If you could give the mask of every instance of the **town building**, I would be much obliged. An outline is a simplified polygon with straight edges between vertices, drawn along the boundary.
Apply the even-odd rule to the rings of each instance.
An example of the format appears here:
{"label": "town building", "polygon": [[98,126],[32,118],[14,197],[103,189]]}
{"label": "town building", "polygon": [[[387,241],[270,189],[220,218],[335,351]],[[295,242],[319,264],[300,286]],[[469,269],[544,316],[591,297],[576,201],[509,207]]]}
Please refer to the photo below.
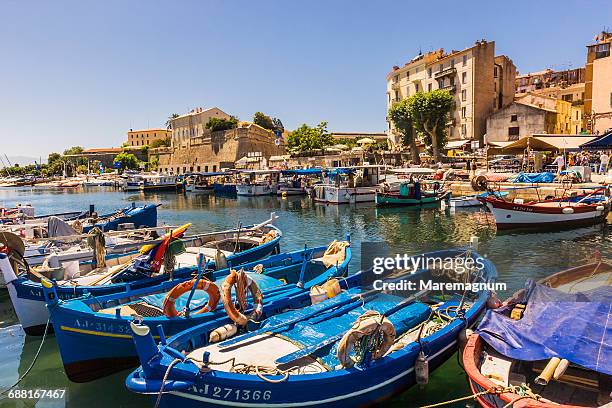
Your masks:
{"label": "town building", "polygon": [[149,146],[153,141],[159,140],[163,140],[170,137],[172,132],[167,129],[152,129],[134,130],[130,129],[127,133],[128,138],[127,142],[128,146],[135,147]]}
{"label": "town building", "polygon": [[154,149],[149,149],[150,162],[156,162],[158,171],[174,174],[182,174],[190,172],[213,172],[228,168],[234,168],[236,163],[244,157],[250,157],[257,158],[258,162],[264,162],[273,156],[283,155],[285,151],[283,138],[278,139],[273,131],[265,129],[251,122],[239,122],[237,128],[224,131],[211,132],[207,131],[201,133],[200,135],[181,140],[171,146]]}
{"label": "town building", "polygon": [[587,119],[587,129],[594,133],[598,133],[602,134],[612,127],[612,58],[610,52],[612,41],[612,32],[603,32],[595,37],[595,43],[587,45],[587,55],[585,85],[584,112]]}
{"label": "town building", "polygon": [[[387,76],[387,107],[418,92],[429,92],[436,89],[448,90],[454,97],[453,107],[447,126],[450,141],[467,140],[476,140],[482,143],[486,130],[486,117],[512,103],[515,92],[515,84],[516,68],[510,59],[505,56],[495,57],[495,42],[482,40],[476,42],[474,46],[458,51],[454,50],[447,54],[442,49],[424,54],[420,54],[407,63],[403,67],[395,66]],[[393,128],[393,124],[389,120],[388,135],[392,149],[399,146],[401,137]]]}
{"label": "town building", "polygon": [[515,102],[501,109],[491,115],[487,119],[487,128],[486,143],[515,141],[533,134],[554,133],[557,122],[557,110],[544,106],[540,106],[523,103]]}
{"label": "town building", "polygon": [[[582,132],[586,132],[587,126],[584,113],[585,83],[581,82],[564,87],[558,86],[553,86],[530,92],[532,94],[545,96],[571,103],[572,107],[572,111],[571,128],[573,133],[577,134]],[[519,98],[526,94],[517,94],[517,98]]]}
{"label": "town building", "polygon": [[553,97],[535,93],[527,93],[515,98],[516,102],[556,111],[556,115],[555,126],[552,133],[559,134],[579,134],[582,130],[582,106],[575,105],[571,102]]}
{"label": "town building", "polygon": [[582,67],[557,71],[551,69],[547,69],[540,71],[517,75],[515,80],[516,92],[518,94],[533,92],[544,89],[554,87],[565,88],[572,85],[586,82],[585,81],[585,68]]}
{"label": "town building", "polygon": [[210,108],[196,108],[185,114],[177,117],[170,120],[170,126],[172,130],[172,146],[188,146],[190,138],[210,136],[211,131],[205,128],[210,118],[229,119],[230,115],[215,107]]}

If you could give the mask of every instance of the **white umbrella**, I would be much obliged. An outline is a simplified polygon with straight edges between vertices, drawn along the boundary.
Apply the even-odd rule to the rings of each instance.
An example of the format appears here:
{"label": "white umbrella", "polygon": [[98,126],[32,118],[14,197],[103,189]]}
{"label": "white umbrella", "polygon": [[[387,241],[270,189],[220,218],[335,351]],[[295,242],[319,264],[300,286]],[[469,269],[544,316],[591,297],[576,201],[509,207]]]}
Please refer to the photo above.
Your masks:
{"label": "white umbrella", "polygon": [[344,144],[336,144],[330,147],[340,150],[348,150],[349,148],[350,147]]}
{"label": "white umbrella", "polygon": [[373,144],[377,142],[374,139],[365,137],[365,138],[358,139],[356,143],[359,144]]}
{"label": "white umbrella", "polygon": [[362,152],[365,150],[361,147],[358,146],[353,148],[350,150],[353,152]]}

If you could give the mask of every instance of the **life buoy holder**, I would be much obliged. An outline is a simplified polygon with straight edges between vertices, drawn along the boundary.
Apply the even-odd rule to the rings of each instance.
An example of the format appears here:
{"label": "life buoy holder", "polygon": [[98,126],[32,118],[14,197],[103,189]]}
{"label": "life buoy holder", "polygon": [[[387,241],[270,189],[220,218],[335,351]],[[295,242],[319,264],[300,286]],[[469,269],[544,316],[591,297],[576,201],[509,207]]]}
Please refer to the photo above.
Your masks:
{"label": "life buoy holder", "polygon": [[386,317],[382,316],[378,312],[370,310],[358,318],[349,331],[346,332],[339,343],[337,351],[337,358],[340,364],[344,367],[351,367],[356,361],[351,356],[351,352],[355,344],[365,336],[380,336],[380,343],[374,345],[371,357],[373,361],[384,356],[394,343],[396,336],[396,332],[394,326]]}
{"label": "life buoy holder", "polygon": [[[163,312],[166,317],[176,317],[181,316],[185,313],[176,311],[175,303],[178,298],[185,293],[191,291],[197,280],[195,279],[178,284],[172,288],[165,297],[163,303]],[[209,297],[207,304],[199,309],[190,312],[190,314],[200,314],[212,311],[215,309],[219,302],[221,296],[219,289],[213,282],[202,277],[197,283],[196,290],[203,290],[207,292]]]}
{"label": "life buoy holder", "polygon": [[[246,326],[249,321],[256,321],[261,317],[263,310],[263,295],[256,282],[247,275],[242,269],[238,272],[232,269],[222,284],[223,302],[224,307],[230,319],[240,326]],[[246,310],[248,304],[246,299],[247,289],[250,293],[253,300],[253,308],[249,316],[245,316],[236,306],[232,300],[232,288],[236,286],[236,298],[242,310]]]}

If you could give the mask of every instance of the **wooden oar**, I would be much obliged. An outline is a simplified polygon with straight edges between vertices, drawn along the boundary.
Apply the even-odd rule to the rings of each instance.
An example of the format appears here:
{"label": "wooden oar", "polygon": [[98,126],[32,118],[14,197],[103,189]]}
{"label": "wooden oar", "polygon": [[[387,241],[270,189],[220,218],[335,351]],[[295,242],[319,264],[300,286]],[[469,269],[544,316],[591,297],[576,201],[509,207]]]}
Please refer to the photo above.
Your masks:
{"label": "wooden oar", "polygon": [[[342,332],[338,334],[328,338],[324,341],[283,356],[275,360],[275,364],[286,364],[305,357],[321,349],[342,339],[346,332]],[[391,315],[412,303],[429,290],[423,290],[399,303],[395,306],[383,313],[382,316],[387,317]]]}
{"label": "wooden oar", "polygon": [[367,296],[367,292],[365,293],[352,296],[347,299],[343,299],[339,301],[335,298],[326,305],[320,309],[318,309],[309,315],[298,317],[289,321],[281,323],[275,326],[261,329],[246,333],[240,336],[228,340],[219,344],[219,348],[226,348],[254,337],[261,334],[268,333],[272,334],[286,330],[289,327],[297,323],[311,318],[328,310],[348,304],[362,298],[363,296]]}

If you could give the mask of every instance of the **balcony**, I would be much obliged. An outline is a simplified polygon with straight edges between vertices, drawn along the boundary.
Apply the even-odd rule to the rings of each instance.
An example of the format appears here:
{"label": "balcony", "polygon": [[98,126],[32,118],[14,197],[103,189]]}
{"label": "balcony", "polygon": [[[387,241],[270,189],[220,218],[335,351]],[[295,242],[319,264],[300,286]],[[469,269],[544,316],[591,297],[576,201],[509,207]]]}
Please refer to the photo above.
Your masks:
{"label": "balcony", "polygon": [[442,70],[435,73],[434,74],[434,78],[436,79],[444,77],[449,76],[455,75],[457,71],[455,67],[449,67],[447,68]]}
{"label": "balcony", "polygon": [[400,86],[399,81],[397,82],[392,82],[391,87],[394,90],[399,90],[400,88]]}
{"label": "balcony", "polygon": [[451,94],[455,94],[456,90],[456,86],[453,84],[454,85],[449,85],[439,88],[442,90],[446,90],[450,92]]}

